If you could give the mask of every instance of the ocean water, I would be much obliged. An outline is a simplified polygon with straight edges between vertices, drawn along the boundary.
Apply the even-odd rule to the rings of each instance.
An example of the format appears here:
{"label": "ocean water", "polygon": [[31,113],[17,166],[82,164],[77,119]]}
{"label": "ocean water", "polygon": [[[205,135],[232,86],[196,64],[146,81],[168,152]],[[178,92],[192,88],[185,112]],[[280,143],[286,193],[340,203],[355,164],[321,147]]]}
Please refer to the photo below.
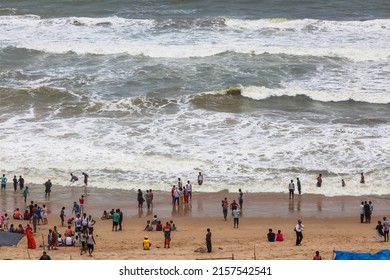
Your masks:
{"label": "ocean water", "polygon": [[[181,1],[177,0],[141,1],[114,0],[20,1],[1,0],[0,6],[0,170],[11,182],[13,175],[23,175],[28,183],[41,184],[49,178],[57,185],[69,185],[70,171],[81,177],[78,185],[82,186],[81,172],[88,172],[92,187],[133,189],[150,188],[169,191],[178,177],[192,182],[196,191],[218,191],[227,189],[235,193],[240,187],[245,192],[287,192],[289,180],[301,178],[304,193],[331,195],[390,195],[390,157],[390,2],[377,0],[248,1]],[[199,171],[205,175],[205,183],[199,187],[195,182]],[[323,187],[315,188],[316,176],[323,174]],[[366,185],[359,184],[361,171],[365,173]],[[347,187],[341,188],[341,178],[346,180]]]}

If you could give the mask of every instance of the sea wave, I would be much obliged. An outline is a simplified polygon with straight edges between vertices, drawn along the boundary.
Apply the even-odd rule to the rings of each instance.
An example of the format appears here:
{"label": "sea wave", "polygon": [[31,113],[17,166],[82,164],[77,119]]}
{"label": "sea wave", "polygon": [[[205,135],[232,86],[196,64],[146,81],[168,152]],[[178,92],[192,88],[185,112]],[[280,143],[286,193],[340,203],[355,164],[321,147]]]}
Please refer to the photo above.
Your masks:
{"label": "sea wave", "polygon": [[[0,27],[4,31],[0,36],[0,49],[9,47],[22,48],[52,53],[101,54],[128,54],[134,56],[144,56],[160,58],[177,58],[208,57],[231,52],[241,54],[259,55],[266,54],[346,58],[355,61],[387,61],[390,56],[390,49],[387,42],[390,37],[390,20],[380,19],[365,21],[329,21],[309,19],[299,20],[271,19],[248,20],[227,18],[158,20],[154,19],[130,19],[113,16],[113,17],[92,18],[86,17],[42,18],[35,15],[25,15],[21,16],[0,16]],[[353,43],[363,41],[364,44]],[[267,38],[274,38],[271,42]],[[340,41],[339,37],[346,38]]]}
{"label": "sea wave", "polygon": [[375,93],[375,94],[368,92],[364,93],[350,92],[343,90],[342,92],[323,90],[319,90],[305,89],[300,87],[278,88],[268,88],[260,86],[237,86],[224,89],[220,89],[208,92],[201,93],[194,98],[197,99],[206,99],[210,96],[240,96],[254,100],[264,100],[275,97],[305,97],[311,100],[316,101],[329,103],[330,102],[341,102],[350,101],[377,104],[390,104],[390,92]]}

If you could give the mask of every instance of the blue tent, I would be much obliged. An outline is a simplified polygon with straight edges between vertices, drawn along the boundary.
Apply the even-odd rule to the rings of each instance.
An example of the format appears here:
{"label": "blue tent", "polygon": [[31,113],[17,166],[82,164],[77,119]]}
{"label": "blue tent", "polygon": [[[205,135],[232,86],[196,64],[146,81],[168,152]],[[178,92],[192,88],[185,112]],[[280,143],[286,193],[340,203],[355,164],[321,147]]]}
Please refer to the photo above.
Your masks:
{"label": "blue tent", "polygon": [[385,249],[387,250],[381,250],[374,254],[368,253],[353,252],[339,251],[335,251],[334,250],[335,254],[334,260],[390,260],[390,250]]}

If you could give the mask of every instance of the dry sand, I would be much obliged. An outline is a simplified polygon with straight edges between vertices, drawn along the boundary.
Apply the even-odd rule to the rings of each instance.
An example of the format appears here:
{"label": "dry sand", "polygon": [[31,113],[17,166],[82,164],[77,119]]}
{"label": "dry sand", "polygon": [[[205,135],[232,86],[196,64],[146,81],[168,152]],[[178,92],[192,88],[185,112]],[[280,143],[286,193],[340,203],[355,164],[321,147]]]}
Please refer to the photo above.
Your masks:
{"label": "dry sand", "polygon": [[[230,202],[238,197],[238,193],[230,193],[226,191],[215,193],[194,193],[192,204],[172,207],[169,189],[165,192],[154,192],[154,208],[148,211],[145,204],[142,210],[138,210],[135,192],[131,191],[75,187],[54,187],[50,200],[44,200],[44,186],[30,186],[30,197],[25,205],[20,191],[14,192],[8,186],[6,192],[0,194],[1,210],[12,215],[12,210],[17,207],[24,210],[31,200],[40,205],[47,204],[49,212],[49,225],[39,225],[35,236],[37,244],[42,244],[43,235],[45,240],[49,229],[56,225],[62,234],[66,228],[61,226],[59,215],[62,206],[66,207],[66,215],[70,218],[73,201],[77,201],[82,193],[86,196],[85,212],[96,219],[95,232],[96,247],[92,257],[81,255],[78,247],[62,247],[48,252],[52,259],[135,260],[150,259],[179,260],[232,258],[242,260],[262,259],[267,260],[310,260],[318,249],[324,259],[332,259],[334,249],[338,250],[374,253],[382,249],[388,249],[390,243],[377,242],[375,228],[377,221],[390,214],[389,197],[328,197],[304,194],[289,200],[288,194],[252,193],[244,193],[244,201],[243,212],[238,229],[233,228],[233,220],[229,212],[227,222],[223,219],[221,201],[226,196]],[[156,214],[163,223],[173,219],[179,231],[172,233],[172,243],[169,249],[163,247],[163,233],[154,231],[150,232],[143,231],[147,220],[152,218]],[[16,247],[1,247],[0,259],[38,259],[44,249],[27,250],[27,241],[25,236]],[[124,213],[123,231],[112,232],[112,220],[100,220],[103,209],[108,211],[113,208],[120,208]],[[371,200],[375,206],[371,224],[361,224],[359,218],[359,205],[362,200]],[[295,233],[293,229],[298,218],[302,219],[305,227],[302,246],[295,246]],[[284,235],[285,241],[272,243],[267,241],[266,237],[269,227],[276,231],[280,229]],[[212,230],[213,253],[206,253],[205,238],[207,228]],[[148,252],[141,249],[144,235],[148,235],[153,247]],[[9,223],[20,224],[11,218]],[[24,226],[28,223],[22,220]]]}

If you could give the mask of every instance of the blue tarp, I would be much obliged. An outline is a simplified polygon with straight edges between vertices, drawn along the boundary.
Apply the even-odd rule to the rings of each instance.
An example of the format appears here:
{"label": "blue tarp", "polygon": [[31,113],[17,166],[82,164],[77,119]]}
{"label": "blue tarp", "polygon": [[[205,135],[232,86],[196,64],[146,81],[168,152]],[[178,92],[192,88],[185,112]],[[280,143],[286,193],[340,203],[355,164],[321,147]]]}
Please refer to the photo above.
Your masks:
{"label": "blue tarp", "polygon": [[353,252],[339,251],[335,251],[335,256],[334,260],[390,260],[390,250],[385,249],[387,250],[381,250],[374,254],[369,253]]}
{"label": "blue tarp", "polygon": [[0,246],[16,246],[19,242],[24,236],[24,234],[17,233],[13,233],[0,231]]}

